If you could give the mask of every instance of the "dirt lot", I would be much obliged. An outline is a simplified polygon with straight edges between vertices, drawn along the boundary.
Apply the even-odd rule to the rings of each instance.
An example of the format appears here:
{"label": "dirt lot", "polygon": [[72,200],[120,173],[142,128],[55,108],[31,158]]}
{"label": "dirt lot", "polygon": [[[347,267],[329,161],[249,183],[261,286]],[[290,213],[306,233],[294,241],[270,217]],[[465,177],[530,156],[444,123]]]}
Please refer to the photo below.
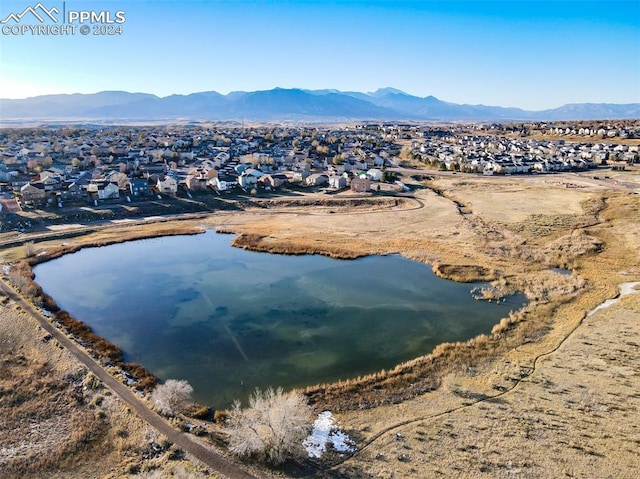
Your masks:
{"label": "dirt lot", "polygon": [[[490,178],[443,176],[420,184],[414,198],[356,204],[333,198],[322,204],[249,208],[242,212],[222,212],[206,217],[163,226],[168,232],[196,227],[213,228],[240,234],[238,244],[249,248],[282,253],[319,253],[342,257],[397,253],[447,271],[470,275],[482,271],[496,277],[495,289],[525,291],[531,304],[526,312],[503,320],[490,336],[459,345],[440,347],[416,368],[440,358],[453,358],[450,368],[439,367],[438,390],[398,403],[361,411],[329,386],[314,396],[317,408],[337,406],[339,423],[355,438],[361,451],[333,468],[352,477],[632,477],[639,459],[638,400],[638,337],[634,323],[640,319],[640,294],[584,320],[586,312],[616,294],[619,283],[640,280],[640,196],[634,193],[639,176],[625,175],[629,189],[572,175]],[[108,477],[109,471],[101,467],[104,447],[119,437],[112,426],[105,426],[104,440],[96,440],[94,449],[71,446],[67,461],[76,461],[75,471],[94,471],[85,477]],[[80,239],[87,244],[113,241],[153,232],[158,226],[119,226],[98,231]],[[76,238],[37,242],[35,246],[42,252],[80,241]],[[36,329],[21,321],[31,336],[8,340],[18,347],[25,341],[41,343]],[[132,449],[148,440],[138,435],[144,428],[133,428],[126,441]],[[3,250],[4,261],[15,261],[24,254],[20,248]],[[121,450],[110,464],[125,464],[134,460]],[[353,381],[350,389],[366,396],[363,381]],[[108,422],[131,420],[114,410]],[[7,359],[16,356],[15,348],[2,351]],[[3,305],[3,316],[20,314]],[[38,402],[53,398],[39,393]],[[565,267],[569,274],[552,269]]]}

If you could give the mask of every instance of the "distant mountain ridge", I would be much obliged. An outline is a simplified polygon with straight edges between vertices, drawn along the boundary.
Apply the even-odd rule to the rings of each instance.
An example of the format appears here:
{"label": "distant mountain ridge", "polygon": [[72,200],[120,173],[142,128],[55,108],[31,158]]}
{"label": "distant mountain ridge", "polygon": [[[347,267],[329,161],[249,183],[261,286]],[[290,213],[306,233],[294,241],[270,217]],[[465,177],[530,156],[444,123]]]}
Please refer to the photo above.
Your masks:
{"label": "distant mountain ridge", "polygon": [[540,111],[529,111],[517,108],[494,106],[458,104],[443,101],[433,96],[417,97],[393,88],[384,88],[368,93],[339,91],[334,89],[314,90],[274,88],[270,90],[247,92],[234,92],[224,95],[213,91],[163,97],[145,93],[132,93],[121,91],[105,91],[93,94],[69,94],[37,96],[25,99],[0,99],[0,120],[57,120],[72,119],[111,120],[270,120],[438,120],[446,121],[467,120],[485,121],[625,119],[640,118],[640,103],[624,104],[589,103],[565,105],[557,108]]}

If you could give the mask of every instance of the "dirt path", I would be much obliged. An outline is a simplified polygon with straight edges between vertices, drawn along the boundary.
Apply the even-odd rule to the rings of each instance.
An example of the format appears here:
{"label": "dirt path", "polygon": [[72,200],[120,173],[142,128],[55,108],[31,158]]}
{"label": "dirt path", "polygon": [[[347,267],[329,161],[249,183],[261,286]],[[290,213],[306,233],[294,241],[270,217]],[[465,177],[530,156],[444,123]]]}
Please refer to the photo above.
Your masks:
{"label": "dirt path", "polygon": [[[29,241],[40,242],[86,235],[103,230],[118,228],[127,228],[154,223],[166,223],[178,221],[205,219],[215,214],[216,217],[237,215],[238,211],[221,210],[214,212],[203,212],[171,214],[138,218],[128,218],[112,220],[100,220],[79,224],[64,225],[48,227],[43,231],[34,231],[17,235],[7,234],[0,237],[0,249],[15,247]],[[252,213],[265,216],[282,215],[300,215],[300,208],[306,208],[305,215],[312,215],[317,214],[309,210],[313,205],[293,207],[276,203],[282,199],[272,199],[256,200],[256,205],[262,205],[265,209],[254,209]],[[412,204],[408,205],[403,208],[395,207],[388,207],[387,211],[408,211],[424,208],[424,203],[413,195],[402,194],[394,196],[388,196],[388,198],[396,198]],[[371,200],[373,207],[383,196],[355,195],[347,197],[334,198],[318,197],[306,197],[312,199],[332,200],[337,208],[343,203],[354,200]],[[367,211],[359,209],[355,211],[335,211],[335,215],[360,215],[368,213],[379,214],[380,210]],[[270,203],[278,205],[273,209],[268,209]],[[298,201],[296,198],[290,201]]]}
{"label": "dirt path", "polygon": [[110,375],[105,369],[74,342],[53,325],[30,304],[26,301],[0,278],[0,289],[16,304],[38,321],[39,325],[68,350],[124,402],[137,412],[140,417],[173,443],[203,464],[219,474],[230,479],[255,479],[259,477],[251,474],[211,449],[205,446],[189,435],[178,431],[152,410],[147,405],[140,401],[133,391]]}

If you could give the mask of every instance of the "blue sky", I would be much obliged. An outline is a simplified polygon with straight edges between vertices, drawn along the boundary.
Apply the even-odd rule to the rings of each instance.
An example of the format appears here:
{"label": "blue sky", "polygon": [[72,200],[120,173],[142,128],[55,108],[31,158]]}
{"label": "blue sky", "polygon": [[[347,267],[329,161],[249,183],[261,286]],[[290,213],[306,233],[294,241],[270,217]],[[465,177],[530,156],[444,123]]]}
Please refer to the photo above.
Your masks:
{"label": "blue sky", "polygon": [[[522,107],[534,110],[556,107],[566,103],[593,102],[629,103],[640,102],[640,0],[614,1],[400,1],[249,1],[65,0],[65,10],[125,11],[126,19],[121,36],[70,35],[66,36],[0,35],[0,98],[18,98],[49,93],[90,93],[105,90],[121,90],[153,93],[162,96],[206,91],[263,90],[276,87],[368,91],[389,86],[420,96],[432,95],[449,102]],[[0,5],[0,20],[36,4],[37,0],[3,0]],[[41,0],[44,7],[61,7],[63,0]]]}

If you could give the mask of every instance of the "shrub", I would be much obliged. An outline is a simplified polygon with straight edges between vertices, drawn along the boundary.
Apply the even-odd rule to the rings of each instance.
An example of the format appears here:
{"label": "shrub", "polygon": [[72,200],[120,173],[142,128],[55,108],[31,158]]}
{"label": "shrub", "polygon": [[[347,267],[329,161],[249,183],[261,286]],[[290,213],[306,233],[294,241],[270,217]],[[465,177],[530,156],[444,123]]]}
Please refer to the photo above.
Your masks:
{"label": "shrub", "polygon": [[165,383],[157,386],[154,390],[151,397],[159,412],[167,416],[171,416],[177,413],[190,399],[193,392],[193,387],[185,380],[168,379]]}
{"label": "shrub", "polygon": [[302,442],[309,432],[311,427],[311,417],[310,410],[303,396],[297,393],[284,394],[281,388],[274,390],[270,387],[265,391],[256,389],[249,401],[249,408],[242,409],[239,401],[235,402],[226,422],[226,427],[229,437],[229,449],[235,454],[242,456],[254,456],[261,460],[275,464],[279,464],[292,457],[300,457],[304,452]]}

